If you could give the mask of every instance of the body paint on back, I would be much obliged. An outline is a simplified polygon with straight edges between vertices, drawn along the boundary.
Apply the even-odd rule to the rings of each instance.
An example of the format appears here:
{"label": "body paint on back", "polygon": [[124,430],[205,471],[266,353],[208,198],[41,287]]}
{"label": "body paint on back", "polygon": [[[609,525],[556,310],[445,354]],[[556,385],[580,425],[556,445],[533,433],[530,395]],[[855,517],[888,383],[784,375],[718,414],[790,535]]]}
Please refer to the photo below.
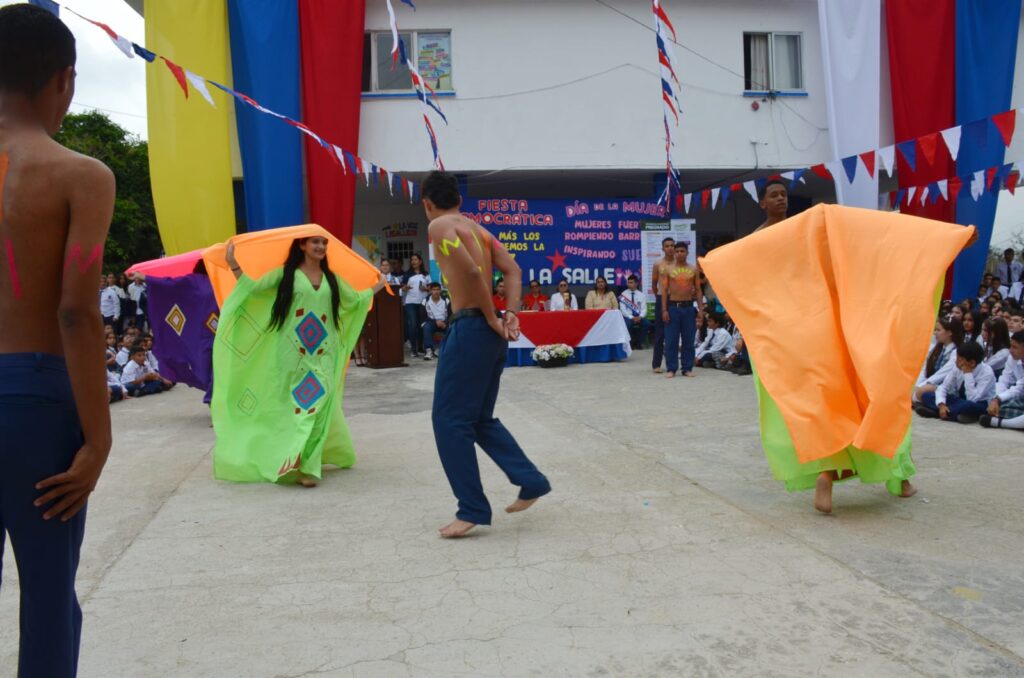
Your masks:
{"label": "body paint on back", "polygon": [[73,263],[77,265],[78,272],[82,275],[87,274],[95,262],[99,262],[102,254],[103,249],[101,244],[94,245],[88,257],[83,260],[82,255],[82,249],[81,245],[77,243],[71,246],[66,259],[63,273],[67,274]]}
{"label": "body paint on back", "polygon": [[[13,246],[10,239],[4,239],[4,246],[9,277],[11,281],[12,289],[15,298],[20,299],[22,295],[20,280],[18,275],[14,257]],[[0,224],[4,219],[3,208],[4,185],[9,164],[9,157],[5,154],[0,154]]]}

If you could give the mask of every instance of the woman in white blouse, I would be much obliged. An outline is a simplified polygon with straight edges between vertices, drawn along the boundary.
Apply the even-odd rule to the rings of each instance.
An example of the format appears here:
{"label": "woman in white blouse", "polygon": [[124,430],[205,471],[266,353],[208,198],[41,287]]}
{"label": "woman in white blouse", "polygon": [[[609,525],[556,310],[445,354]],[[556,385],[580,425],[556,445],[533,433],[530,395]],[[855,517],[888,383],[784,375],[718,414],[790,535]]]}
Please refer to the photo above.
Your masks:
{"label": "woman in white blouse", "polygon": [[918,381],[913,398],[914,402],[918,402],[922,394],[929,392],[933,392],[942,384],[946,376],[956,367],[956,346],[963,341],[963,327],[959,320],[952,318],[942,318],[936,324],[934,332],[934,341]]}
{"label": "woman in white blouse", "polygon": [[998,379],[1004,369],[1010,356],[1010,337],[1007,323],[1000,317],[992,317],[985,321],[982,327],[982,336],[984,343],[986,357],[984,361],[993,371]]}
{"label": "woman in white blouse", "polygon": [[569,290],[568,282],[564,280],[559,282],[556,291],[549,300],[549,309],[552,311],[578,310],[578,303],[575,296]]}

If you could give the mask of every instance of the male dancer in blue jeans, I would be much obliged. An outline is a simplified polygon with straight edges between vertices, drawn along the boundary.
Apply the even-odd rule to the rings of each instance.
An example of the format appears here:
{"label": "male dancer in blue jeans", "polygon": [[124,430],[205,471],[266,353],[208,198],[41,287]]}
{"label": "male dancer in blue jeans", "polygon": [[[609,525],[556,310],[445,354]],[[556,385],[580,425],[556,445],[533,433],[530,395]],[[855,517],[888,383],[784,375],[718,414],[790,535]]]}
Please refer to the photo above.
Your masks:
{"label": "male dancer in blue jeans", "polygon": [[97,298],[103,248],[114,205],[114,176],[102,163],[63,148],[50,137],[59,130],[74,93],[75,40],[57,16],[29,4],[0,7],[0,355],[0,552],[7,532],[20,573],[21,595],[19,677],[69,678],[76,675],[82,618],[74,587],[84,529],[86,503],[97,482],[112,444],[105,378],[103,328]]}
{"label": "male dancer in blue jeans", "polygon": [[682,375],[688,377],[695,376],[693,371],[695,355],[696,317],[697,311],[703,313],[703,296],[700,279],[697,269],[687,264],[688,246],[687,242],[677,242],[674,246],[675,260],[671,265],[662,266],[659,286],[662,303],[662,318],[665,325],[665,354],[668,378],[673,378],[680,367],[680,340],[682,344]]}
{"label": "male dancer in blue jeans", "polygon": [[435,170],[422,183],[422,200],[429,222],[429,235],[437,256],[443,283],[449,290],[453,312],[439,354],[432,411],[433,429],[442,464],[459,506],[454,521],[439,530],[442,538],[462,537],[478,525],[491,524],[491,509],[482,487],[475,447],[477,443],[520,490],[517,499],[505,509],[509,514],[525,510],[552,488],[546,478],[531,462],[501,422],[493,416],[501,375],[505,366],[509,341],[520,337],[518,315],[510,310],[499,316],[494,307],[490,285],[495,267],[501,272],[506,284],[507,308],[520,309],[521,270],[493,235],[460,213],[461,197],[455,177]]}

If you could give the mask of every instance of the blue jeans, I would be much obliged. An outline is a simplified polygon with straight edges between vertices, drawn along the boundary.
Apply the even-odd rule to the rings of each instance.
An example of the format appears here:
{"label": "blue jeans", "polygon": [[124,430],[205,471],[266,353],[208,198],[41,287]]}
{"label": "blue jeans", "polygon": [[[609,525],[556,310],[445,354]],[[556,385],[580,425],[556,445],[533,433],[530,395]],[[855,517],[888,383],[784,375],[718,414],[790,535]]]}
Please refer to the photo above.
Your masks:
{"label": "blue jeans", "polygon": [[458,503],[456,518],[480,525],[490,525],[491,508],[482,488],[475,443],[499,466],[512,484],[519,487],[519,499],[528,500],[543,496],[552,490],[548,480],[527,457],[510,433],[493,414],[501,377],[507,358],[508,343],[491,329],[484,317],[463,318],[451,324],[442,342],[436,371],[432,415],[433,430],[442,465]]}
{"label": "blue jeans", "polygon": [[632,319],[624,318],[631,340],[631,342],[634,348],[641,348],[648,332],[650,327],[649,321],[645,318],[641,318],[640,323],[634,323]]}
{"label": "blue jeans", "polygon": [[680,357],[680,340],[682,344],[682,373],[691,372],[694,367],[696,327],[696,310],[692,304],[682,307],[669,305],[670,320],[665,329],[665,347],[666,365],[668,372],[673,373],[680,369],[679,361]]}
{"label": "blue jeans", "polygon": [[655,302],[652,365],[653,370],[659,368],[663,362],[665,335],[665,326],[662,317],[662,307],[660,295],[656,295]]}
{"label": "blue jeans", "polygon": [[[946,400],[946,404],[949,409],[949,420],[955,422],[959,415],[964,414],[975,416],[980,416],[986,414],[988,406],[988,402],[984,401],[972,401],[964,399],[951,395],[947,395]],[[928,392],[923,394],[920,399],[920,403],[930,409],[937,412],[936,396],[935,392]]]}
{"label": "blue jeans", "polygon": [[139,385],[129,384],[124,385],[125,391],[132,397],[140,397],[146,395],[161,393],[164,389],[163,383],[159,381],[148,381]]}
{"label": "blue jeans", "polygon": [[425,309],[422,304],[409,303],[404,305],[403,310],[404,316],[405,338],[410,344],[413,351],[422,353],[424,349],[422,336],[419,330],[425,315]]}
{"label": "blue jeans", "polygon": [[434,344],[433,336],[436,332],[441,331],[437,324],[437,321],[429,319],[421,325],[422,338],[421,338],[424,347],[428,349],[432,349]]}
{"label": "blue jeans", "polygon": [[67,678],[74,676],[77,670],[82,616],[75,592],[75,579],[85,527],[85,508],[65,523],[58,518],[43,520],[45,508],[32,505],[41,494],[34,484],[48,477],[67,471],[84,441],[64,360],[57,356],[34,353],[0,354],[0,469],[0,557],[3,549],[5,532],[9,535],[20,577],[21,596],[19,662],[18,676],[25,678],[44,676]]}

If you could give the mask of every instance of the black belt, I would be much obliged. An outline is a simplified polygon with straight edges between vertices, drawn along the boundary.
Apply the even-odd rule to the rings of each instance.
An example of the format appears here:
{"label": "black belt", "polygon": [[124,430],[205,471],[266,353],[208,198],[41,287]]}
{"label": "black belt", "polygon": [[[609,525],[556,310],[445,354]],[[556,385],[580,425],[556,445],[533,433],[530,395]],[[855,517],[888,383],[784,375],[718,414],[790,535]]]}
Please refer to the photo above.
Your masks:
{"label": "black belt", "polygon": [[[454,313],[449,320],[449,325],[463,319],[475,317],[484,317],[484,312],[478,308],[465,308],[467,309],[462,309]],[[501,317],[501,312],[496,310],[497,317]]]}
{"label": "black belt", "polygon": [[694,303],[693,299],[688,301],[669,301],[667,305],[674,307],[692,307]]}

